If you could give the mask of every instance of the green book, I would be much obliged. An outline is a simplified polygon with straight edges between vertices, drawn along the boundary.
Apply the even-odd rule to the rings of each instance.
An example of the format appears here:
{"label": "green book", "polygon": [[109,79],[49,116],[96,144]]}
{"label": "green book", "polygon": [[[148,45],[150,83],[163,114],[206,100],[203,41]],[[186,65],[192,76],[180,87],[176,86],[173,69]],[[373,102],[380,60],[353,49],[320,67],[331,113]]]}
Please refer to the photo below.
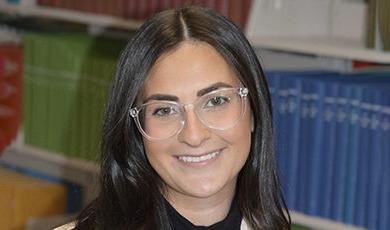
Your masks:
{"label": "green book", "polygon": [[32,131],[32,119],[31,114],[33,106],[32,96],[33,84],[30,67],[33,65],[33,61],[34,59],[33,54],[34,54],[31,37],[27,35],[28,36],[23,36],[23,43],[25,44],[24,49],[24,63],[23,72],[24,70],[23,77],[24,75],[23,84],[23,101],[22,99],[23,107],[23,114],[22,112],[24,139],[25,143],[29,143],[33,142],[31,133]]}
{"label": "green book", "polygon": [[368,3],[367,25],[366,40],[366,46],[369,48],[375,48],[376,34],[376,30],[377,10],[377,0],[369,0]]}
{"label": "green book", "polygon": [[24,86],[25,90],[24,99],[24,126],[26,143],[70,156],[96,161],[100,146],[101,127],[104,107],[115,68],[115,64],[121,49],[125,46],[125,41],[98,38],[78,33],[73,34],[65,33],[36,32],[26,34],[24,38],[26,56],[25,61],[26,65]]}
{"label": "green book", "polygon": [[384,51],[390,51],[390,1],[388,0],[377,0],[378,2],[378,9],[379,25],[379,29],[381,36],[381,38],[383,43],[383,47]]}
{"label": "green book", "polygon": [[33,60],[32,65],[27,75],[30,74],[32,86],[31,100],[31,104],[32,108],[30,112],[31,112],[31,144],[44,148],[47,147],[47,134],[46,130],[47,126],[48,114],[47,106],[46,105],[48,97],[48,85],[45,79],[47,78],[47,72],[45,71],[45,67],[47,64],[47,47],[44,40],[38,40],[36,36],[32,35],[32,41],[30,45],[33,51]]}
{"label": "green book", "polygon": [[296,224],[292,224],[292,230],[312,230],[310,228],[305,226]]}

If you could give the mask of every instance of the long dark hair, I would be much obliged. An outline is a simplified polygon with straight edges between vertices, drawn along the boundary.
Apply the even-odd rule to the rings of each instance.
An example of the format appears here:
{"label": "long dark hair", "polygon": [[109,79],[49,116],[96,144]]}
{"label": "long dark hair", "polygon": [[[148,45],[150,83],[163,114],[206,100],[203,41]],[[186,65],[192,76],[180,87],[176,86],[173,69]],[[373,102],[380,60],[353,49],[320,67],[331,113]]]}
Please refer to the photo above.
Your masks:
{"label": "long dark hair", "polygon": [[101,190],[98,196],[77,218],[77,229],[156,229],[167,230],[172,228],[168,223],[168,218],[161,192],[164,184],[161,179],[151,166],[145,156],[142,138],[129,114],[129,108],[135,105],[137,96],[152,66],[161,55],[176,48],[184,41],[188,40],[208,43],[218,51],[237,74],[242,84],[249,88],[250,102],[254,123],[250,154],[238,177],[236,193],[241,214],[252,229],[290,229],[290,217],[279,187],[272,144],[272,124],[270,96],[261,66],[253,50],[245,37],[236,26],[223,16],[217,14],[211,10],[197,7],[187,7],[182,9],[168,10],[157,14],[145,22],[124,49],[120,57],[108,102],[105,114],[102,139],[101,174]]}

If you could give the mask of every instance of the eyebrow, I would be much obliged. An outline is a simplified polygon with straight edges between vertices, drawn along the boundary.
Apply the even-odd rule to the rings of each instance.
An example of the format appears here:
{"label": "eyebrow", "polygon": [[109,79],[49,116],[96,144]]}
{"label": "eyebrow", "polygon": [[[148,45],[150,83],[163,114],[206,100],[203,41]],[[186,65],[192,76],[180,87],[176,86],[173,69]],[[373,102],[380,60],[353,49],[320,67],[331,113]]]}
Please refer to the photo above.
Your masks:
{"label": "eyebrow", "polygon": [[160,100],[173,101],[178,102],[179,98],[177,96],[162,94],[154,94],[146,98],[143,102],[143,103],[147,103],[148,101],[155,100]]}
{"label": "eyebrow", "polygon": [[[220,82],[218,82],[198,91],[197,94],[198,97],[202,96],[208,93],[221,88],[232,88],[232,86],[226,83]],[[155,100],[160,100],[173,101],[178,102],[179,100],[180,99],[176,96],[167,94],[153,94],[145,99],[143,102],[143,103],[147,103],[148,101]]]}
{"label": "eyebrow", "polygon": [[199,97],[204,95],[215,90],[222,88],[232,88],[232,86],[226,83],[220,82],[216,82],[218,83],[215,83],[210,86],[200,90],[197,92],[197,96]]}

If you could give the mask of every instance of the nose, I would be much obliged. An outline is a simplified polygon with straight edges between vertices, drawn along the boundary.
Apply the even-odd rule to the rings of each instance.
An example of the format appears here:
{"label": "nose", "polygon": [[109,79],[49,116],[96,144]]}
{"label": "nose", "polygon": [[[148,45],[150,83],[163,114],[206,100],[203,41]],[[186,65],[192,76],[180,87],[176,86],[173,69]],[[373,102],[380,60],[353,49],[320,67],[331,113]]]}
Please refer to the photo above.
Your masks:
{"label": "nose", "polygon": [[178,135],[178,139],[179,141],[188,145],[192,147],[197,147],[201,145],[205,141],[210,138],[210,132],[208,128],[200,121],[194,110],[195,109],[186,109],[186,118],[184,126]]}

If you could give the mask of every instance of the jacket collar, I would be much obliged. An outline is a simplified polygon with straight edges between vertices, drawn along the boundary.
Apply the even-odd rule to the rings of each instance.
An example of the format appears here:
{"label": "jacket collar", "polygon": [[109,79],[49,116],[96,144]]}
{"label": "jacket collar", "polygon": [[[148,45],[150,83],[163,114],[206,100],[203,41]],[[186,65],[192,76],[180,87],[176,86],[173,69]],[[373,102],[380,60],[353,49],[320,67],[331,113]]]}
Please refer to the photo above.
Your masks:
{"label": "jacket collar", "polygon": [[242,219],[241,226],[240,225],[240,230],[250,230],[249,226],[248,225],[245,220],[246,219]]}

